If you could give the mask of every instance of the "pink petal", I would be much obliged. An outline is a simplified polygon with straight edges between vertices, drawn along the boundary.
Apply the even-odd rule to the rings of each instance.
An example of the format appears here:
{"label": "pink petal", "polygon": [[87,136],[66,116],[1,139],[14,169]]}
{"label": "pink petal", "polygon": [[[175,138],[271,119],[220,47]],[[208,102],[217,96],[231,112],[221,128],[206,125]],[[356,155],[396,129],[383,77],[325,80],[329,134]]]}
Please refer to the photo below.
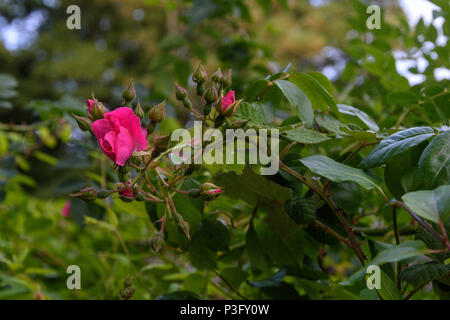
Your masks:
{"label": "pink petal", "polygon": [[71,215],[71,203],[68,199],[64,205],[61,211],[61,213],[64,217],[69,218]]}
{"label": "pink petal", "polygon": [[146,130],[141,127],[141,123],[139,117],[135,115],[131,108],[125,107],[121,107],[109,112],[105,113],[104,118],[110,120],[114,123],[116,130],[120,127],[123,127],[127,129],[134,142],[137,151],[145,150],[147,146],[146,135]]}
{"label": "pink petal", "polygon": [[133,152],[135,148],[135,144],[133,138],[125,127],[121,127],[120,130],[119,135],[118,133],[116,141],[115,150],[116,159],[115,161],[118,165],[123,166],[128,159],[129,159]]}
{"label": "pink petal", "polygon": [[88,99],[87,102],[88,109],[88,113],[91,117],[92,115],[92,111],[94,103],[94,100],[90,99]]}
{"label": "pink petal", "polygon": [[235,102],[235,94],[234,90],[231,90],[223,97],[222,102],[222,111],[224,112],[229,106]]}

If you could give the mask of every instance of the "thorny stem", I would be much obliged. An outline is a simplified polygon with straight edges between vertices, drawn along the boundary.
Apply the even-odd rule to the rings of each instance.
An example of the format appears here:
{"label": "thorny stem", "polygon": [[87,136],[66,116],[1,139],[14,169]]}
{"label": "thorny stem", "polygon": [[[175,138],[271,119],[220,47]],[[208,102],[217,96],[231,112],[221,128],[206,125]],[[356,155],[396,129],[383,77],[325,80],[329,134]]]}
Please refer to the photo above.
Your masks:
{"label": "thorny stem", "polygon": [[426,282],[424,283],[419,286],[415,288],[411,291],[409,293],[405,298],[404,300],[408,300],[416,293],[425,286],[428,282]]}
{"label": "thorny stem", "polygon": [[314,222],[317,226],[321,228],[327,232],[333,235],[345,244],[351,249],[353,249],[352,243],[347,239],[342,236],[335,231],[333,230],[329,227],[317,220],[314,221]]}
{"label": "thorny stem", "polygon": [[346,230],[352,247],[361,263],[364,265],[364,261],[367,259],[364,253],[361,248],[359,243],[356,239],[353,230],[347,222],[344,216],[343,211],[339,208],[337,206],[327,193],[326,194],[319,188],[309,181],[303,176],[294,170],[285,165],[281,160],[280,163],[280,169],[290,174],[296,178],[301,182],[305,184],[313,191],[319,195],[328,205],[335,213],[343,226]]}

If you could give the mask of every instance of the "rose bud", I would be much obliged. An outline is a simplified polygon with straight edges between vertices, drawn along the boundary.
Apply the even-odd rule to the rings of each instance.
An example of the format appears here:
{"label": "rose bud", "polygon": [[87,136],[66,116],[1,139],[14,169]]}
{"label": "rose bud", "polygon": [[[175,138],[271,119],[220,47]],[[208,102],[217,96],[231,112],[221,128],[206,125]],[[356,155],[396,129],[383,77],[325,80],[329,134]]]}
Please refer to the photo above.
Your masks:
{"label": "rose bud", "polygon": [[176,94],[176,99],[180,101],[187,97],[187,90],[180,86],[181,85],[175,84]]}
{"label": "rose bud", "polygon": [[123,99],[127,102],[130,102],[134,100],[136,96],[136,92],[134,86],[134,82],[132,78],[127,88],[123,91],[122,95]]}
{"label": "rose bud", "polygon": [[183,221],[178,222],[177,226],[177,230],[181,233],[183,233],[189,240],[190,238],[190,226],[188,222],[183,220]]}
{"label": "rose bud", "polygon": [[70,196],[75,197],[77,197],[87,202],[89,202],[94,200],[97,198],[97,194],[96,190],[92,187],[85,187],[78,192],[73,194],[70,194]]}
{"label": "rose bud", "polygon": [[206,89],[205,87],[205,83],[203,82],[199,82],[198,84],[197,82],[196,92],[199,97],[203,97],[205,93]]}
{"label": "rose bud", "polygon": [[207,77],[207,73],[202,64],[199,64],[199,65],[192,75],[192,80],[197,83],[202,83],[206,81]]}
{"label": "rose bud", "polygon": [[139,100],[134,110],[134,112],[138,117],[142,119],[144,116],[144,112],[141,106],[140,102]]}
{"label": "rose bud", "polygon": [[92,108],[93,110],[94,100],[92,99],[88,99],[86,104],[87,106],[87,111],[89,116],[92,117]]}
{"label": "rose bud", "polygon": [[217,186],[212,183],[205,183],[201,185],[200,190],[200,196],[203,200],[207,201],[211,201],[215,199],[221,194],[225,191],[221,188]]}
{"label": "rose bud", "polygon": [[150,110],[148,113],[148,115],[152,123],[157,123],[162,122],[165,118],[165,101],[164,101],[159,104],[150,109]]}
{"label": "rose bud", "polygon": [[207,103],[210,104],[215,103],[218,98],[218,96],[216,88],[214,86],[210,86],[206,91],[204,97]]}
{"label": "rose bud", "polygon": [[82,131],[87,131],[91,129],[92,121],[89,119],[85,117],[78,116],[74,114],[71,115],[75,118],[79,127]]}
{"label": "rose bud", "polygon": [[238,110],[239,107],[243,100],[244,99],[241,99],[236,101],[227,107],[228,108],[223,107],[223,115],[226,117],[234,116]]}
{"label": "rose bud", "polygon": [[150,239],[150,245],[154,251],[158,254],[159,254],[165,243],[164,238],[164,233],[162,232],[158,232],[157,234]]}
{"label": "rose bud", "polygon": [[222,72],[221,71],[220,67],[219,67],[216,72],[213,73],[211,77],[211,80],[214,82],[219,82],[220,80],[223,76]]}
{"label": "rose bud", "polygon": [[92,109],[91,116],[92,120],[95,120],[102,119],[107,111],[107,110],[102,103],[97,100],[94,100]]}
{"label": "rose bud", "polygon": [[61,215],[65,217],[66,218],[70,218],[71,216],[71,204],[70,200],[67,200],[64,205],[62,209],[61,210]]}
{"label": "rose bud", "polygon": [[120,296],[125,300],[129,300],[133,295],[135,292],[135,286],[134,286],[130,276],[129,276],[125,279],[124,284],[124,285],[120,292]]}
{"label": "rose bud", "polygon": [[183,97],[182,103],[183,101],[183,106],[187,109],[191,110],[192,108],[192,104],[190,100],[188,99],[190,98],[185,97],[184,99]]}
{"label": "rose bud", "polygon": [[232,71],[233,70],[229,69],[223,73],[223,77],[220,80],[220,82],[224,87],[229,88],[231,87],[232,81]]}
{"label": "rose bud", "polygon": [[127,182],[127,187],[123,186],[120,188],[119,189],[119,198],[124,201],[126,202],[130,202],[134,199],[134,195],[131,189],[131,185],[130,182]]}

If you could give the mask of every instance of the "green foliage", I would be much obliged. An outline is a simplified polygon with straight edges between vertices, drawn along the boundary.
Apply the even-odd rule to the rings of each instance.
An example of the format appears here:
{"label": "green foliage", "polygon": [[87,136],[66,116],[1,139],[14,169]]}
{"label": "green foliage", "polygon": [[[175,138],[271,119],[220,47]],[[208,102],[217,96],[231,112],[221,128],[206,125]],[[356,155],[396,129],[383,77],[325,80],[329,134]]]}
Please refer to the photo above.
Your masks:
{"label": "green foliage", "polygon": [[[81,1],[90,8],[81,32],[68,32],[59,8],[45,7],[49,23],[40,29],[32,47],[12,53],[0,48],[0,62],[5,69],[0,78],[0,299],[121,299],[133,288],[132,299],[410,299],[444,299],[449,297],[450,172],[449,79],[436,80],[435,69],[449,66],[448,42],[442,45],[434,23],[426,25],[422,20],[412,29],[395,6],[383,22],[382,30],[366,30],[366,4],[357,0],[332,2],[314,10],[306,1],[248,1],[234,0],[138,1],[128,4],[110,1]],[[157,150],[155,142],[201,118],[206,107],[197,82],[190,79],[200,60],[209,74],[220,65],[223,73],[232,68],[232,87],[222,80],[205,79],[201,84],[222,96],[231,88],[242,101],[236,113],[220,119],[213,105],[203,125],[224,131],[234,125],[246,129],[280,130],[280,170],[273,176],[259,175],[262,164],[208,165],[175,165],[168,155],[172,144]],[[119,106],[130,107],[140,116],[142,126],[147,128],[148,149],[134,153],[124,167],[117,167],[100,150],[87,122],[87,131],[81,132],[71,114],[90,119],[84,102],[93,91],[110,111]],[[411,85],[397,70],[393,51],[419,55],[429,63],[425,68],[412,67],[409,71],[425,79],[421,84]],[[369,264],[381,266],[381,290],[366,290],[364,275]],[[82,268],[82,290],[68,290],[66,267],[75,264]],[[443,17],[442,34],[449,36],[449,7],[446,1],[435,1],[434,18]],[[121,104],[123,87],[133,77],[137,99]],[[332,80],[316,70],[324,70],[334,58],[344,66]],[[89,185],[95,193],[94,200],[87,202],[68,196]],[[164,116],[149,120],[148,110],[165,100]],[[9,21],[16,18],[10,4],[0,5],[0,15]],[[23,16],[45,6],[40,0],[23,6]],[[186,87],[186,95],[178,104],[173,82]],[[340,57],[324,57],[324,46],[334,46]],[[129,181],[131,197],[119,194]],[[132,18],[140,8],[145,14],[144,21]],[[413,290],[431,282],[434,290]],[[60,1],[61,8],[71,1]]]}

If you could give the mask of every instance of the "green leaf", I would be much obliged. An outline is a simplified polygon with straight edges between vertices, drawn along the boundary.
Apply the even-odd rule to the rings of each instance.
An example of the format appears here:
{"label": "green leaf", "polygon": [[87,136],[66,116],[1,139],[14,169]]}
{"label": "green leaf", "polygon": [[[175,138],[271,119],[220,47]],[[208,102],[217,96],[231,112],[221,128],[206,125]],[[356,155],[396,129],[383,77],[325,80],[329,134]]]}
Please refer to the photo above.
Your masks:
{"label": "green leaf", "polygon": [[246,166],[242,175],[238,175],[234,172],[228,172],[217,175],[214,179],[215,183],[220,186],[225,188],[225,195],[234,199],[241,199],[252,205],[256,205],[256,204],[264,206],[271,205],[274,203],[283,203],[292,197],[292,190],[267,179],[260,175],[253,172],[249,166]]}
{"label": "green leaf", "polygon": [[411,192],[404,195],[402,199],[409,208],[418,215],[427,220],[437,223],[441,220],[445,223],[450,216],[450,185],[444,185],[432,190]]}
{"label": "green leaf", "polygon": [[424,150],[419,160],[419,168],[424,178],[425,186],[427,188],[433,188],[439,186],[439,185],[450,184],[450,131],[447,131],[440,134],[432,140],[430,144]]}
{"label": "green leaf", "polygon": [[365,168],[374,167],[386,163],[386,161],[408,150],[434,135],[434,130],[430,127],[415,127],[398,132],[382,140],[372,151],[367,158],[366,158],[361,162],[361,166]]}
{"label": "green leaf", "polygon": [[438,264],[431,262],[421,264],[417,264],[409,266],[401,272],[401,279],[411,284],[415,287],[422,285],[432,280],[438,279],[450,273],[450,265]]}
{"label": "green leaf", "polygon": [[286,275],[286,269],[282,269],[269,278],[261,280],[255,281],[248,281],[248,282],[252,287],[261,288],[273,287],[280,286],[283,280]]}
{"label": "green leaf", "polygon": [[298,113],[299,118],[303,121],[309,126],[313,125],[314,115],[311,102],[302,90],[292,82],[284,80],[276,80],[275,83],[280,89],[288,101],[291,106],[295,107]]}
{"label": "green leaf", "polygon": [[307,96],[311,102],[313,107],[321,109],[327,111],[329,107],[335,115],[339,114],[338,108],[335,101],[333,97],[333,92],[329,90],[332,86],[326,77],[322,75],[320,76],[316,73],[293,73],[289,79],[289,80],[297,85]]}
{"label": "green leaf", "polygon": [[312,156],[299,160],[313,172],[329,179],[336,182],[348,181],[352,181],[358,183],[362,187],[366,189],[371,189],[377,186],[376,182],[368,175],[361,169],[351,167],[337,162],[327,157],[318,155],[316,156]]}
{"label": "green leaf", "polygon": [[253,123],[260,125],[263,125],[268,123],[267,117],[266,116],[264,112],[264,109],[262,104],[257,102],[252,103],[242,102],[240,106],[239,107],[238,111],[235,115],[236,118],[243,120],[248,120]]}
{"label": "green leaf", "polygon": [[292,220],[299,225],[307,225],[313,222],[316,218],[316,213],[317,209],[323,205],[323,201],[315,194],[310,197],[296,196],[290,199],[285,205],[287,213]]}
{"label": "green leaf", "polygon": [[279,134],[283,137],[285,137],[289,139],[289,140],[307,144],[317,144],[331,139],[327,136],[319,132],[301,127],[293,129],[284,131]]}
{"label": "green leaf", "polygon": [[253,221],[251,221],[248,230],[246,234],[246,245],[247,253],[250,259],[250,261],[253,267],[262,270],[268,269],[268,263],[264,251],[256,233],[255,227],[254,226]]}
{"label": "green leaf", "polygon": [[393,104],[405,105],[409,105],[418,103],[419,101],[419,97],[415,94],[411,92],[395,92],[391,94],[388,98],[388,101]]}
{"label": "green leaf", "polygon": [[357,117],[363,123],[367,126],[367,128],[375,132],[379,131],[379,127],[378,126],[372,118],[364,112],[354,107],[342,104],[338,104],[338,108],[341,113],[355,117]]}
{"label": "green leaf", "polygon": [[261,92],[261,91],[265,89],[269,83],[269,81],[267,80],[256,80],[249,85],[246,90],[245,90],[243,95],[246,101],[250,102],[254,101]]}
{"label": "green leaf", "polygon": [[230,283],[232,287],[236,289],[239,288],[242,283],[247,279],[248,275],[248,273],[244,271],[239,268],[234,267],[230,267],[221,271],[221,275]]}
{"label": "green leaf", "polygon": [[208,248],[200,238],[196,236],[190,243],[189,247],[189,251],[190,255],[189,256],[192,263],[196,268],[203,269],[212,270],[216,268],[217,260],[217,254],[212,250]]}
{"label": "green leaf", "polygon": [[377,289],[377,290],[381,297],[385,300],[402,300],[403,298],[397,288],[394,282],[384,271],[380,269],[380,277],[381,275],[380,284],[380,289]]}
{"label": "green leaf", "polygon": [[385,263],[389,263],[396,262],[409,258],[421,255],[426,253],[427,249],[425,245],[422,241],[418,240],[414,240],[412,241],[404,242],[399,245],[395,245],[388,249],[383,251],[379,252],[376,256],[368,265],[376,265],[380,266]]}
{"label": "green leaf", "polygon": [[201,221],[198,226],[197,234],[205,246],[214,251],[223,251],[227,250],[230,240],[230,232],[224,224],[218,220],[212,218],[208,218]]}

